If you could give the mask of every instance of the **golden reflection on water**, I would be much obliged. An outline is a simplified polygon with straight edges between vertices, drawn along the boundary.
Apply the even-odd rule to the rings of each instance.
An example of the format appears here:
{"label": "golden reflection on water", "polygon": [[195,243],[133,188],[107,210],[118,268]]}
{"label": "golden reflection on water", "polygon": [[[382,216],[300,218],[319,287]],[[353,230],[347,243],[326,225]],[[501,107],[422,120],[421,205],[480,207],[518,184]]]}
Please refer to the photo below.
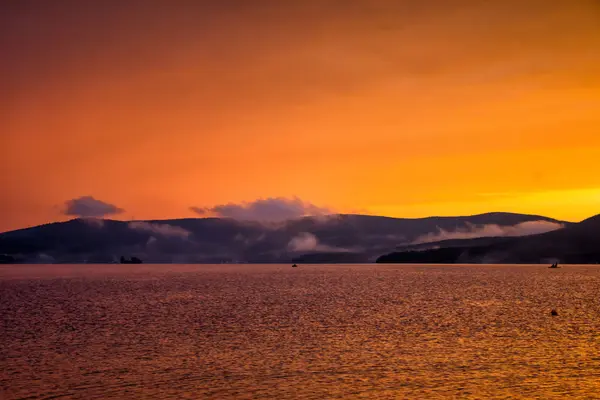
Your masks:
{"label": "golden reflection on water", "polygon": [[600,391],[600,266],[565,266],[555,271],[543,266],[403,266],[396,265],[280,266],[254,265],[222,266],[13,266],[0,268],[0,399],[100,398],[307,399],[338,398],[595,398]]}

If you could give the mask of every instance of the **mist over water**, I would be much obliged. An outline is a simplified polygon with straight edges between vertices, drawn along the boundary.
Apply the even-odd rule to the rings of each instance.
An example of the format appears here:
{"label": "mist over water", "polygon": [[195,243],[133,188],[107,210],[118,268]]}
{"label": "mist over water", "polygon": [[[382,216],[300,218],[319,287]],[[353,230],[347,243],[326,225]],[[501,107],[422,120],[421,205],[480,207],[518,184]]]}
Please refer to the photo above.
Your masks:
{"label": "mist over water", "polygon": [[138,398],[209,399],[242,398],[312,399],[339,398],[593,398],[600,390],[600,303],[597,298],[600,288],[599,266],[567,266],[553,271],[544,266],[301,265],[293,269],[288,265],[35,265],[0,267],[0,399],[48,398],[117,399]]}

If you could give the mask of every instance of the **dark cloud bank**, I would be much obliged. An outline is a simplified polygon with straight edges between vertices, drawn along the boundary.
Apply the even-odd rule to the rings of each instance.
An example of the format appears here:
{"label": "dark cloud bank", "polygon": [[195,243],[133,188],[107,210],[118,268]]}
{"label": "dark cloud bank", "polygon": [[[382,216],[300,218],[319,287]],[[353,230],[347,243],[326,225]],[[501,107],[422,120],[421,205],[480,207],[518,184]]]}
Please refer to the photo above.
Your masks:
{"label": "dark cloud bank", "polygon": [[113,204],[98,200],[91,196],[83,196],[78,198],[72,199],[65,202],[65,207],[62,214],[69,216],[74,216],[84,218],[100,218],[121,213],[125,211]]}
{"label": "dark cloud bank", "polygon": [[241,220],[250,220],[270,222],[276,222],[308,216],[319,216],[333,213],[333,211],[324,207],[320,207],[308,202],[306,202],[296,197],[291,199],[280,197],[259,199],[252,202],[238,203],[228,203],[205,208],[195,207],[189,208],[200,216],[210,216],[230,218]]}

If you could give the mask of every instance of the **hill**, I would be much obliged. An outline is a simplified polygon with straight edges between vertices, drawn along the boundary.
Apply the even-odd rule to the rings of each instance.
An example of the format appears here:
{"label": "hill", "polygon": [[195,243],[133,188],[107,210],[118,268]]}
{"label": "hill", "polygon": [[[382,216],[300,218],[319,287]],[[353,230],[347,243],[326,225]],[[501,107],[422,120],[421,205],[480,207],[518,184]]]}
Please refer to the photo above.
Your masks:
{"label": "hill", "polygon": [[279,223],[262,223],[220,218],[212,218],[130,221],[79,219],[49,224],[0,234],[0,253],[23,262],[53,262],[68,263],[91,262],[103,263],[118,260],[121,255],[138,257],[148,262],[181,263],[251,262],[256,263],[295,262],[372,262],[381,254],[388,253],[399,247],[428,242],[447,237],[489,236],[494,233],[517,234],[529,234],[533,226],[545,229],[555,229],[567,223],[540,216],[503,213],[492,213],[472,216],[407,219],[347,214],[300,218]]}
{"label": "hill", "polygon": [[416,248],[406,247],[378,258],[376,262],[389,263],[516,263],[550,263],[555,261],[571,264],[600,263],[600,215],[583,221],[577,224],[571,224],[560,230],[530,236],[507,238],[491,238],[435,243],[430,243],[428,248]]}

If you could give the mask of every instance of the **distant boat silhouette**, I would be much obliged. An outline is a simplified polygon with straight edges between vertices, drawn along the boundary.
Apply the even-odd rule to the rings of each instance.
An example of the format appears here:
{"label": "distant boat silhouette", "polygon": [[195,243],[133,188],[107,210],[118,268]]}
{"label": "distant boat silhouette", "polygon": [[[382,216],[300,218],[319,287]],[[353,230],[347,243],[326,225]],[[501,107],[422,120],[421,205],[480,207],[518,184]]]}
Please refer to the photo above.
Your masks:
{"label": "distant boat silhouette", "polygon": [[553,264],[549,267],[547,268],[559,268],[558,265],[558,263],[555,263]]}
{"label": "distant boat silhouette", "polygon": [[131,257],[131,259],[126,259],[125,257],[121,256],[120,261],[121,264],[142,264],[142,260],[136,257]]}
{"label": "distant boat silhouette", "polygon": [[297,264],[293,264],[292,267],[293,268],[295,268],[299,266]]}

